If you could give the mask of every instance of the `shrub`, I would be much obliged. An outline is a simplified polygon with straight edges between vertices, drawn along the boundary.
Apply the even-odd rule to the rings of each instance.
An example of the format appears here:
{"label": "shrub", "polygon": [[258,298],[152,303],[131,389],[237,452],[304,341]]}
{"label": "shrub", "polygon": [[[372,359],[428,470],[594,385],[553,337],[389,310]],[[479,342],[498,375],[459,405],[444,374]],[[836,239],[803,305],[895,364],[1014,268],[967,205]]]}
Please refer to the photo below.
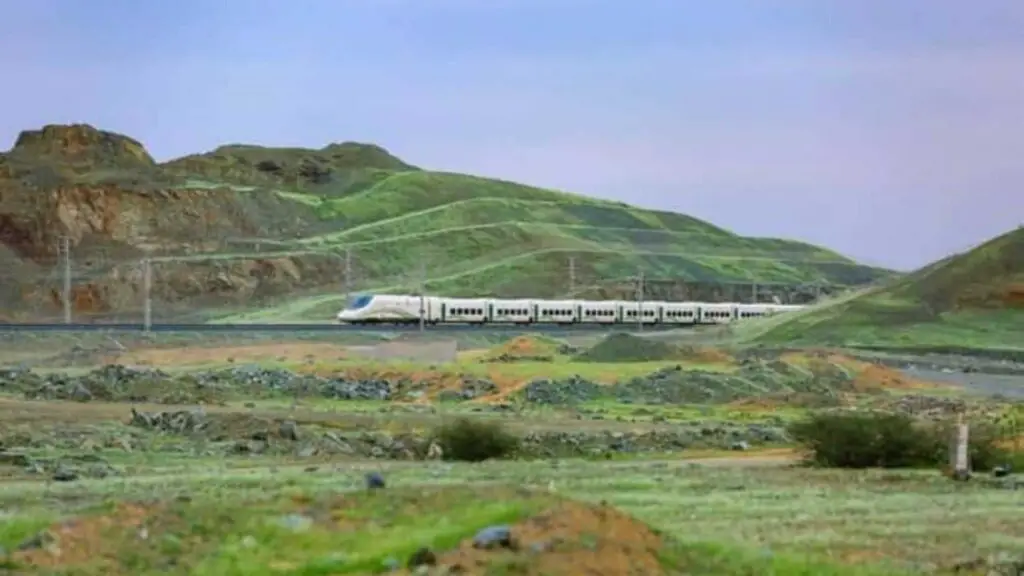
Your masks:
{"label": "shrub", "polygon": [[[842,468],[874,468],[943,467],[947,465],[954,428],[952,424],[918,423],[910,416],[898,414],[845,412],[817,413],[788,427],[791,437],[809,451],[810,462],[815,465]],[[999,435],[994,427],[977,423],[971,427],[968,452],[973,470],[984,471],[1008,461],[1010,455],[998,446]]]}
{"label": "shrub", "polygon": [[506,431],[500,423],[461,418],[452,422],[444,424],[435,431],[434,437],[443,451],[443,459],[473,462],[510,457],[517,452],[520,442],[518,437]]}

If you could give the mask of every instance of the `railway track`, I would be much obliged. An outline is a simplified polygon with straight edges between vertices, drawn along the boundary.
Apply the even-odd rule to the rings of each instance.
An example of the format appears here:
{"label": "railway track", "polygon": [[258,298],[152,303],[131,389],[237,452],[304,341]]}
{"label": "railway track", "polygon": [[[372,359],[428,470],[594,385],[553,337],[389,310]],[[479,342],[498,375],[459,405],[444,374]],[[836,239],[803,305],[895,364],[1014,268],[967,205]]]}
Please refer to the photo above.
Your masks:
{"label": "railway track", "polygon": [[[163,333],[184,332],[232,333],[249,332],[325,332],[348,333],[415,333],[420,331],[419,325],[379,326],[359,326],[322,323],[243,323],[221,324],[183,323],[153,323],[147,328],[143,323],[0,323],[0,333],[7,332],[159,332]],[[510,325],[488,324],[484,325],[447,325],[425,326],[423,332],[432,334],[464,332],[517,333],[530,333],[545,332],[550,333],[609,332],[616,331],[637,332],[637,326],[628,324],[604,325],[584,324],[562,325]],[[642,330],[651,332],[690,328],[685,325],[645,325]]]}

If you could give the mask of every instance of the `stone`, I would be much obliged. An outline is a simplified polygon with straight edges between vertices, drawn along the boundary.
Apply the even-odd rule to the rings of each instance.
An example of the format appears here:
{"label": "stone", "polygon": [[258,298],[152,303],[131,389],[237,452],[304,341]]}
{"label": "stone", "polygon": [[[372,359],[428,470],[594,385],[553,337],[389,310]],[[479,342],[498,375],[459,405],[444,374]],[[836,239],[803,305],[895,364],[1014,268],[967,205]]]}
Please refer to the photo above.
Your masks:
{"label": "stone", "polygon": [[424,565],[431,566],[436,566],[437,560],[435,553],[429,547],[421,547],[412,554],[408,560],[407,566],[410,570]]}
{"label": "stone", "polygon": [[367,488],[371,490],[382,489],[386,487],[386,483],[384,478],[379,472],[370,472],[365,475],[365,480]]}
{"label": "stone", "polygon": [[497,547],[508,548],[512,548],[512,539],[511,528],[506,525],[498,525],[484,528],[478,532],[473,539],[473,548],[491,549]]}

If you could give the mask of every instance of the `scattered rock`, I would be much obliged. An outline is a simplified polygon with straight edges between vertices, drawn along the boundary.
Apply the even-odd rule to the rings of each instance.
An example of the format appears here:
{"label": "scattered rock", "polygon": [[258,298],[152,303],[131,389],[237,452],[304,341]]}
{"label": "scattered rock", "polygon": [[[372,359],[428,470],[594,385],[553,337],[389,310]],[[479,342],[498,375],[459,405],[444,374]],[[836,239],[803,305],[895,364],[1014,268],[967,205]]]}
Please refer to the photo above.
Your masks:
{"label": "scattered rock", "polygon": [[0,465],[23,467],[31,466],[32,460],[28,455],[20,453],[13,453],[0,451]]}
{"label": "scattered rock", "polygon": [[427,452],[426,459],[431,460],[443,460],[443,450],[440,445],[435,442],[431,442],[428,448]]}
{"label": "scattered rock", "polygon": [[479,531],[473,538],[473,548],[491,549],[499,547],[506,548],[513,548],[513,543],[512,536],[510,527],[505,525],[491,526]]}
{"label": "scattered rock", "polygon": [[386,483],[382,475],[377,472],[370,472],[365,475],[366,487],[370,490],[381,489],[385,488]]}
{"label": "scattered rock", "polygon": [[21,551],[52,548],[56,546],[57,540],[56,536],[47,530],[43,530],[22,542],[17,549]]}
{"label": "scattered rock", "polygon": [[303,532],[308,530],[313,524],[313,520],[307,516],[296,514],[290,514],[280,518],[278,524],[283,527],[294,532]]}
{"label": "scattered rock", "polygon": [[[51,374],[42,375],[25,369],[0,371],[0,389],[21,391],[27,399],[72,400],[87,402],[92,400],[146,402],[169,404],[223,403],[232,392],[253,395],[277,394],[306,395],[337,399],[364,400],[389,400],[402,388],[411,388],[411,382],[405,380],[393,382],[380,379],[325,378],[282,370],[240,366],[222,370],[181,374],[170,374],[160,370],[131,368],[113,363],[83,375]],[[474,383],[473,390],[482,389],[483,382]]]}
{"label": "scattered rock", "polygon": [[52,477],[53,480],[59,482],[70,482],[78,480],[79,476],[78,472],[68,467],[62,465],[57,468]]}
{"label": "scattered rock", "polygon": [[437,559],[435,553],[429,548],[425,547],[421,547],[410,556],[407,563],[407,567],[410,569],[414,569],[420,566],[433,566],[437,564]]}
{"label": "scattered rock", "polygon": [[291,420],[286,420],[280,424],[279,432],[281,437],[286,440],[295,441],[299,441],[299,429],[297,423]]}

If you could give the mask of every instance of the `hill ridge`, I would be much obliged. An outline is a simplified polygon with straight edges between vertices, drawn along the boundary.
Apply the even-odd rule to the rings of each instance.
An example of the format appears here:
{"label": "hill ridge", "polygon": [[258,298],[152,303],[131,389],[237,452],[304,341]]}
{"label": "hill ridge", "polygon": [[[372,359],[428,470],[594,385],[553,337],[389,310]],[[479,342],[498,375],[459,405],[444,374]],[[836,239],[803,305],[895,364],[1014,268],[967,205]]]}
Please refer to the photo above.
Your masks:
{"label": "hill ridge", "polygon": [[[651,278],[734,280],[796,285],[812,280],[834,285],[862,283],[889,275],[889,271],[861,265],[833,251],[787,239],[749,239],[694,217],[481,176],[425,170],[395,156],[377,144],[342,141],[315,148],[229,144],[156,164],[137,140],[84,125],[49,125],[0,159],[0,275],[0,314],[59,319],[64,298],[60,275],[60,237],[69,238],[73,262],[70,302],[76,318],[130,318],[141,314],[143,285],[141,258],[152,258],[154,314],[167,320],[183,314],[218,316],[218,309],[263,308],[289,302],[297,294],[336,293],[343,282],[347,290],[392,285],[426,265],[426,283],[454,293],[542,297],[560,292],[570,254],[581,286],[610,286],[642,269]],[[354,249],[351,279],[337,252]],[[290,248],[315,248],[313,253],[281,254]],[[265,243],[285,250],[265,252]]]}
{"label": "hill ridge", "polygon": [[753,323],[743,329],[742,337],[749,341],[771,344],[803,344],[811,342],[824,342],[836,345],[957,350],[969,352],[983,350],[1024,350],[1021,326],[1024,326],[1024,228],[1019,227],[986,241],[967,251],[928,264],[909,274],[783,318]]}

